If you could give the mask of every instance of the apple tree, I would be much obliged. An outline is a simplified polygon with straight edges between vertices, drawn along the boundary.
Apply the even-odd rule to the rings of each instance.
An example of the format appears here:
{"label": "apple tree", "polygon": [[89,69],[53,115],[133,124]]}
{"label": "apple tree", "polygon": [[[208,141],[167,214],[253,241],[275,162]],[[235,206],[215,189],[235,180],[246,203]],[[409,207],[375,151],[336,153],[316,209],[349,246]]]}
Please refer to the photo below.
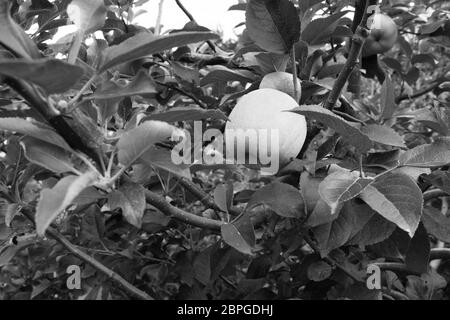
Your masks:
{"label": "apple tree", "polygon": [[[148,29],[134,23],[147,0],[0,0],[0,239],[0,299],[372,299],[379,300],[448,299],[450,275],[450,166],[450,21],[450,5],[443,1],[413,0],[243,0],[229,8],[245,12],[237,41],[223,41],[219,34],[199,25],[189,10],[189,1],[175,1],[189,22],[180,30],[164,30],[160,24]],[[234,163],[174,163],[173,151],[180,140],[195,136],[195,129],[223,131],[236,104],[259,90],[278,90],[295,105],[283,114],[306,121],[280,123],[295,142],[299,132],[308,132],[284,166],[268,175],[257,168]],[[204,154],[218,141],[211,139],[195,145],[188,152]],[[57,40],[54,35],[69,24],[74,31]],[[79,270],[79,287],[69,285],[76,274],[69,270]],[[296,144],[290,142],[286,152],[291,152]]]}

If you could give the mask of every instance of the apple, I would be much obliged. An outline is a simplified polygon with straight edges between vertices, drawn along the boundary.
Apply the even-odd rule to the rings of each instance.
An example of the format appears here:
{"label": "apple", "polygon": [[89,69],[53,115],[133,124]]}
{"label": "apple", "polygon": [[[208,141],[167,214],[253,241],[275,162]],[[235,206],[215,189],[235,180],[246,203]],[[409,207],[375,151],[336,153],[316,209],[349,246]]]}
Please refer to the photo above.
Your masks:
{"label": "apple", "polygon": [[370,33],[364,44],[362,49],[362,53],[363,57],[371,56],[376,54],[380,54],[386,52],[391,49],[394,45],[397,39],[398,31],[397,26],[395,22],[392,18],[387,15],[380,13],[376,13],[369,18],[368,24],[370,24]]}

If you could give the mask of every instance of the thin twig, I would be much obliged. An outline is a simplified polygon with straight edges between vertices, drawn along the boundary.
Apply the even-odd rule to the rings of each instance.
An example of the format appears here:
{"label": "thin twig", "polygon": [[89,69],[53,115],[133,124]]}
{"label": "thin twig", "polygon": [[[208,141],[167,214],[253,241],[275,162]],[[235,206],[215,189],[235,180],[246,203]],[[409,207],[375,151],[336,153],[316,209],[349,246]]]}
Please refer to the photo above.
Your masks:
{"label": "thin twig", "polygon": [[[193,182],[185,178],[179,178],[178,181],[181,186],[188,191],[198,199],[202,204],[211,209],[221,212],[223,212],[223,210],[217,205],[212,197]],[[236,216],[240,214],[240,212],[234,208],[230,208],[228,213],[229,213],[234,216]]]}
{"label": "thin twig", "polygon": [[410,95],[406,94],[401,95],[397,97],[396,96],[395,102],[398,103],[402,102],[404,100],[411,100],[419,97],[428,93],[432,91],[439,86],[442,82],[437,82],[416,92]]}
{"label": "thin twig", "polygon": [[[175,1],[179,8],[183,11],[190,21],[197,24],[197,23],[193,16],[186,8],[181,2],[180,0],[175,0]],[[214,44],[209,40],[207,42],[208,46],[213,50],[214,53],[216,51],[215,48]]]}
{"label": "thin twig", "polygon": [[83,86],[79,91],[68,103],[68,113],[71,113],[76,106],[76,104],[80,99],[84,92],[89,89],[89,87],[93,84],[97,77],[97,74],[94,74]]}
{"label": "thin twig", "polygon": [[299,104],[300,97],[298,93],[299,93],[297,73],[296,57],[295,52],[295,44],[294,44],[291,51],[291,59],[293,71],[293,77],[294,93],[295,99]]}
{"label": "thin twig", "polygon": [[207,105],[206,105],[194,95],[189,93],[175,85],[170,84],[158,81],[155,80],[156,83],[176,91],[185,96],[190,98],[203,109],[207,109]]}
{"label": "thin twig", "polygon": [[155,27],[155,35],[159,35],[161,31],[161,21],[162,17],[163,7],[164,0],[160,0],[158,10],[158,14]]}

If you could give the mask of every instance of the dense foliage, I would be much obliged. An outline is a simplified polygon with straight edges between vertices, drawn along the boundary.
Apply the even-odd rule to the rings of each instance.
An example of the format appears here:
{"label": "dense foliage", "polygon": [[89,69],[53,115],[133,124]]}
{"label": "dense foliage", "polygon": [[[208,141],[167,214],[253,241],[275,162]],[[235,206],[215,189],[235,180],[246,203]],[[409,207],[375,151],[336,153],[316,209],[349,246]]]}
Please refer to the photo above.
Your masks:
{"label": "dense foliage", "polygon": [[[450,179],[450,59],[450,6],[446,1],[351,0],[246,0],[229,9],[246,11],[245,29],[237,41],[223,42],[217,34],[197,24],[184,5],[176,1],[192,21],[182,29],[159,34],[160,25],[150,31],[132,23],[145,0],[0,0],[0,281],[0,299],[428,299],[448,299],[450,275],[450,213],[449,209]],[[175,164],[170,157],[177,138],[195,130],[194,121],[202,121],[202,129],[215,128],[223,131],[228,115],[242,96],[258,88],[262,77],[276,71],[286,71],[303,80],[294,97],[301,91],[300,105],[291,111],[305,116],[309,127],[306,141],[298,157],[274,175],[262,175],[258,170],[235,164]],[[399,29],[394,45],[383,53],[361,57],[361,51],[369,32],[369,5],[391,17]],[[81,289],[68,288],[71,266],[81,267]],[[368,288],[366,280],[377,267],[382,271],[380,288]],[[78,30],[54,42],[58,28],[74,23]],[[196,149],[211,152],[210,140]]]}

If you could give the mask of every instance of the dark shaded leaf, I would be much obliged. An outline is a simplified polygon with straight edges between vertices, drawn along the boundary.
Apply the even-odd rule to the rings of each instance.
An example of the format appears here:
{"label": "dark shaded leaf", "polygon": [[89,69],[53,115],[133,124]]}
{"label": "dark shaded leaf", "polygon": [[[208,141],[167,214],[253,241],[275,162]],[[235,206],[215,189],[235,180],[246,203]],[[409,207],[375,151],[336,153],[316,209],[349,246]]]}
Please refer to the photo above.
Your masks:
{"label": "dark shaded leaf", "polygon": [[110,47],[105,51],[103,63],[97,73],[101,73],[112,67],[128,61],[131,61],[152,54],[193,43],[209,40],[217,39],[218,37],[215,33],[209,32],[180,32],[162,36],[155,36],[149,33],[142,32],[124,41],[118,45]]}
{"label": "dark shaded leaf", "polygon": [[0,32],[0,42],[4,47],[13,52],[15,56],[22,58],[27,58],[38,59],[42,56],[34,42],[30,38],[23,30],[12,18],[10,14],[10,10],[13,2],[5,0],[0,0],[0,24],[2,27],[2,32]]}
{"label": "dark shaded leaf", "polygon": [[87,97],[87,99],[104,100],[121,98],[130,96],[139,95],[157,94],[156,84],[150,76],[144,71],[140,71],[131,81],[127,82],[118,83],[113,81],[109,81],[91,96]]}
{"label": "dark shaded leaf", "polygon": [[238,81],[244,84],[255,81],[253,74],[251,72],[244,70],[236,70],[230,69],[224,66],[217,66],[209,72],[206,76],[201,79],[200,84],[201,86],[205,86],[211,84],[223,84],[229,81]]}
{"label": "dark shaded leaf", "polygon": [[276,53],[288,53],[292,48],[295,42],[299,41],[300,33],[300,21],[295,6],[288,0],[249,0],[246,9],[246,25],[249,36],[256,44],[265,50]]}
{"label": "dark shaded leaf", "polygon": [[144,211],[146,206],[145,195],[145,190],[143,186],[139,184],[131,183],[126,183],[117,190],[109,194],[108,195],[108,203],[111,210],[118,208],[122,208],[122,214],[127,221],[134,226],[138,228],[141,228]]}
{"label": "dark shaded leaf", "polygon": [[50,127],[42,123],[35,121],[31,120],[29,121],[24,119],[18,118],[0,118],[0,130],[10,131],[15,132],[35,138],[49,143],[60,147],[66,150],[70,151],[72,150],[62,137],[57,133]]}
{"label": "dark shaded leaf", "polygon": [[438,239],[444,242],[450,242],[450,218],[447,217],[438,210],[432,207],[425,207],[424,212],[422,217],[422,221],[428,233],[429,233]]}
{"label": "dark shaded leaf", "polygon": [[437,170],[432,172],[432,173],[428,175],[423,177],[425,181],[427,181],[431,183],[435,186],[446,192],[450,194],[450,171],[447,171]]}
{"label": "dark shaded leaf", "polygon": [[309,23],[303,31],[301,35],[301,39],[310,45],[316,45],[324,43],[325,41],[329,41],[330,37],[333,33],[337,26],[340,18],[341,18],[349,12],[347,11],[341,11],[330,16],[323,18],[319,18],[314,20]]}
{"label": "dark shaded leaf", "polygon": [[251,255],[253,248],[255,244],[255,237],[253,227],[251,223],[250,219],[247,214],[244,214],[231,223],[226,223],[221,226],[221,234],[225,242],[229,245],[242,253]]}
{"label": "dark shaded leaf", "polygon": [[411,59],[411,64],[422,63],[427,63],[431,65],[431,67],[435,67],[436,66],[436,62],[434,56],[431,54],[415,54],[417,55],[413,55]]}
{"label": "dark shaded leaf", "polygon": [[304,203],[299,190],[287,184],[278,182],[275,182],[263,187],[255,192],[248,203],[245,210],[250,210],[255,207],[261,205],[267,206],[280,216],[291,218],[304,218],[305,215],[304,210]]}
{"label": "dark shaded leaf", "polygon": [[388,57],[384,57],[382,60],[387,66],[395,71],[399,74],[401,75],[403,74],[402,67],[402,66],[398,60],[393,58]]}
{"label": "dark shaded leaf", "polygon": [[392,82],[391,78],[387,75],[382,85],[381,92],[380,105],[381,109],[380,116],[381,119],[390,119],[393,115],[395,111],[397,106],[395,102],[395,87]]}
{"label": "dark shaded leaf", "polygon": [[315,262],[310,265],[309,266],[307,270],[307,278],[311,280],[317,282],[323,281],[327,279],[332,275],[333,269],[329,264],[322,260]]}
{"label": "dark shaded leaf", "polygon": [[411,270],[420,274],[425,273],[428,269],[430,254],[430,241],[426,230],[423,225],[424,224],[420,224],[416,232],[410,242],[410,244],[406,253],[405,262],[409,270]]}
{"label": "dark shaded leaf", "polygon": [[40,59],[34,60],[19,59],[15,60],[0,60],[0,73],[7,76],[24,80],[39,86],[44,89],[46,93],[51,94],[58,93],[62,93],[72,88],[82,77],[84,73],[84,69],[78,66],[70,64],[58,59]]}

